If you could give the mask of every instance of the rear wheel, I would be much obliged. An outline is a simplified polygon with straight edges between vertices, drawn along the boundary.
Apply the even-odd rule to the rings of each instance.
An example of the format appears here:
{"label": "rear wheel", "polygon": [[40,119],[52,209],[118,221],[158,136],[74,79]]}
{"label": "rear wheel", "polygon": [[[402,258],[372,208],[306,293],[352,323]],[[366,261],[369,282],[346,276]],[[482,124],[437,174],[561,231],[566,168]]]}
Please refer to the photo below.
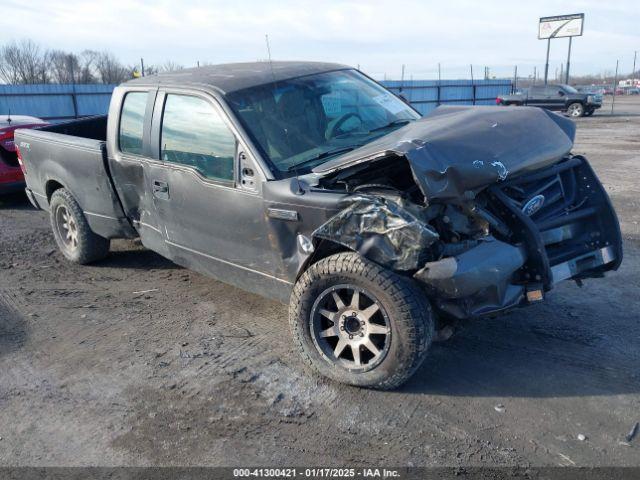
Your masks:
{"label": "rear wheel", "polygon": [[80,207],[70,192],[65,189],[58,189],[52,194],[50,202],[50,218],[55,240],[60,250],[67,259],[80,264],[87,264],[104,258],[109,252],[110,241],[94,233],[90,228]]}
{"label": "rear wheel", "polygon": [[400,276],[350,251],[330,256],[311,266],[301,277],[295,285],[290,304],[290,322],[294,339],[306,364],[321,374],[339,382],[365,387],[389,389],[399,386],[411,376],[424,360],[433,336],[434,322],[430,307],[423,293],[412,280]]}
{"label": "rear wheel", "polygon": [[576,102],[570,104],[567,109],[567,114],[572,117],[581,117],[585,114],[585,110],[583,105],[580,103]]}

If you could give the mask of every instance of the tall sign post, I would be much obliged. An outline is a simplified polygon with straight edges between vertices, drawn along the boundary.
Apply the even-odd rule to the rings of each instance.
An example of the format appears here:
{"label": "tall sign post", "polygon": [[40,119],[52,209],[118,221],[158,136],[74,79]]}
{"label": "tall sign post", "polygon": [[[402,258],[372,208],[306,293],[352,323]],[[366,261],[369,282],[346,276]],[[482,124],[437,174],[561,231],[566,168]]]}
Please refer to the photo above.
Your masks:
{"label": "tall sign post", "polygon": [[550,40],[556,38],[569,38],[569,45],[566,68],[565,83],[569,82],[569,75],[571,48],[572,37],[583,35],[584,13],[547,17],[540,17],[539,24],[538,38],[541,40],[547,40],[547,47],[544,80],[546,86],[548,79],[549,56],[550,50]]}

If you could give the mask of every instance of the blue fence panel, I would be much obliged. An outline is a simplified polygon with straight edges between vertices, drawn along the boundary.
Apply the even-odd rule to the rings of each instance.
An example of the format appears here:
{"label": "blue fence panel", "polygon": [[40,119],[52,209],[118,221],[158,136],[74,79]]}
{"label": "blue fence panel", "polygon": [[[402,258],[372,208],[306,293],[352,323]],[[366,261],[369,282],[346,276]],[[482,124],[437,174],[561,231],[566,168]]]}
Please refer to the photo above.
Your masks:
{"label": "blue fence panel", "polygon": [[87,84],[83,85],[44,84],[42,85],[0,85],[0,114],[29,115],[48,120],[65,120],[84,116],[106,114],[108,110],[110,99],[115,85]]}
{"label": "blue fence panel", "polygon": [[498,95],[512,93],[512,82],[508,79],[489,79],[487,80],[411,80],[407,81],[389,80],[380,82],[395,94],[402,94],[422,115],[426,114],[441,104],[464,105],[495,105],[495,99]]}
{"label": "blue fence panel", "polygon": [[[12,113],[16,115],[30,115],[53,121],[107,113],[111,96],[115,85],[104,85],[96,84],[72,85],[44,84],[46,85],[0,85],[0,114]],[[396,94],[402,94],[421,114],[425,114],[441,104],[461,104],[494,105],[497,95],[510,93],[512,89],[511,80],[494,79],[492,80],[412,80],[408,81],[392,80],[382,81],[384,85]]]}

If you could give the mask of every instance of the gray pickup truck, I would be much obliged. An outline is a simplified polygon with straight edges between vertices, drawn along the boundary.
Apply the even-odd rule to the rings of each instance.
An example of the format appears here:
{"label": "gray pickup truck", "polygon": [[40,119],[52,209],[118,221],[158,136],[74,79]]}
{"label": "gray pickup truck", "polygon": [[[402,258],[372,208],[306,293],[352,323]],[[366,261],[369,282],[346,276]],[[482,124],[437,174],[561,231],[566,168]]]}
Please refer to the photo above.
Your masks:
{"label": "gray pickup truck", "polygon": [[567,116],[576,117],[591,116],[596,110],[602,107],[602,96],[598,94],[580,92],[571,86],[562,84],[556,85],[550,85],[534,86],[519,92],[508,95],[501,95],[496,98],[496,104],[504,106],[531,106],[544,108],[548,110],[566,112]]}
{"label": "gray pickup truck", "polygon": [[441,107],[422,119],[412,108],[361,72],[341,65],[299,62],[265,62],[214,66],[133,80],[115,88],[108,117],[96,117],[34,130],[17,130],[16,141],[26,174],[27,193],[34,206],[49,211],[55,240],[67,259],[85,264],[107,256],[110,239],[139,237],[144,245],[178,264],[267,297],[289,303],[292,335],[305,363],[332,379],[355,385],[385,389],[397,387],[413,374],[424,359],[436,328],[451,321],[494,314],[541,301],[559,280],[598,277],[619,267],[623,255],[617,217],[602,186],[584,157],[570,153],[576,128],[570,120],[537,108]]}

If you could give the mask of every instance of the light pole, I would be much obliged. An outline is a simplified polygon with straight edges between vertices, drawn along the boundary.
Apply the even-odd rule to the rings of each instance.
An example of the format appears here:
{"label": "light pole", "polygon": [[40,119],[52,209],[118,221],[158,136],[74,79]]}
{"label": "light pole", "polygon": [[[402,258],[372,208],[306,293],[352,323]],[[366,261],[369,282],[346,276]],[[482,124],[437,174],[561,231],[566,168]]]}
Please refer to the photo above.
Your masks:
{"label": "light pole", "polygon": [[574,37],[569,37],[569,42],[567,59],[566,68],[565,80],[565,84],[569,85],[569,80],[570,60],[571,53],[572,39]]}

